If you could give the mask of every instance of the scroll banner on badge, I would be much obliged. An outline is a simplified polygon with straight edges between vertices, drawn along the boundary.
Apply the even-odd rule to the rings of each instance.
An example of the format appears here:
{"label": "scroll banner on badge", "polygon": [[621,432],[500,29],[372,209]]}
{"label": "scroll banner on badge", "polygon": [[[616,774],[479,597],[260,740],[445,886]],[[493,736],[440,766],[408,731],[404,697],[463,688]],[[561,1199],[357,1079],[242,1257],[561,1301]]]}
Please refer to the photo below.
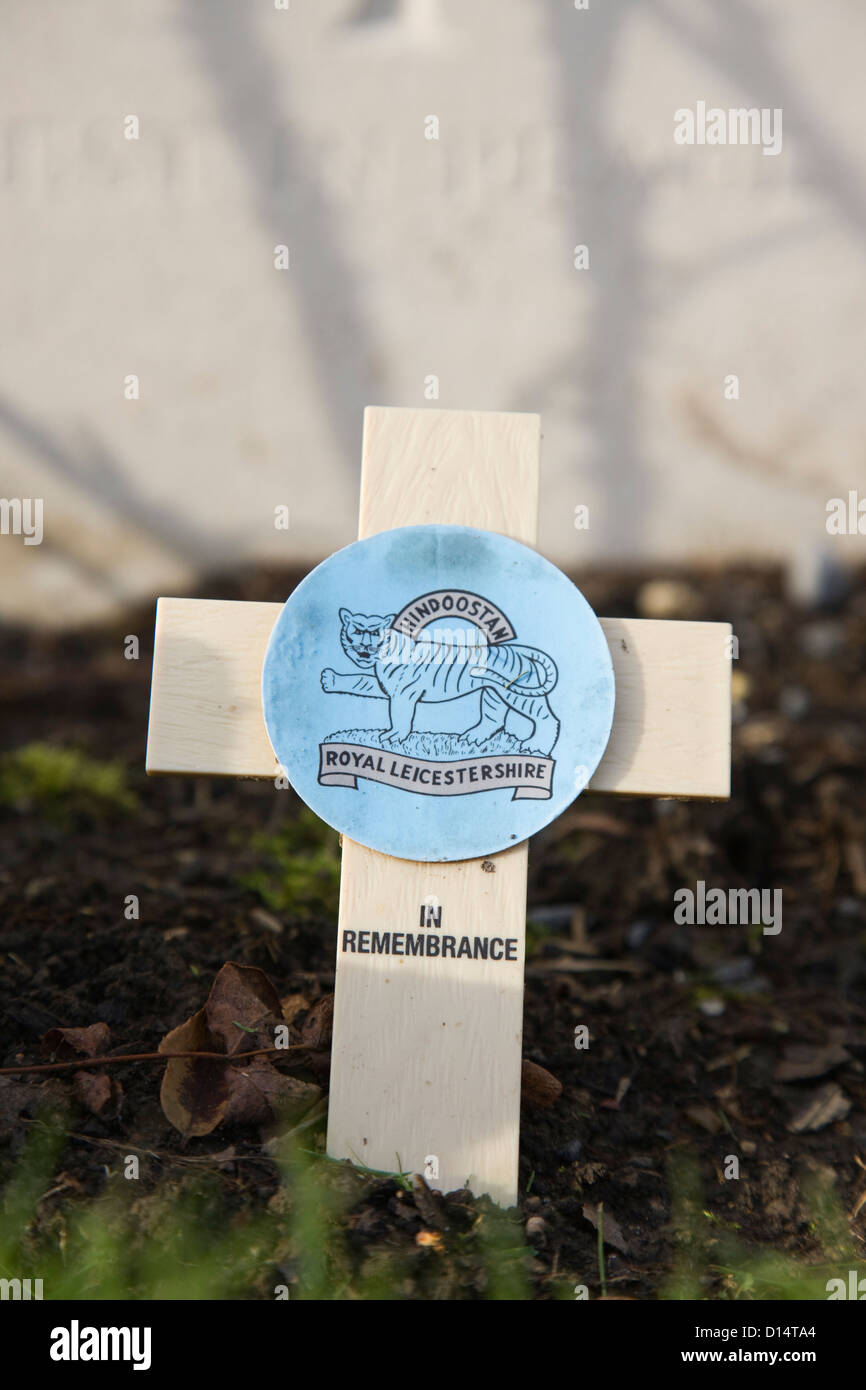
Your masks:
{"label": "scroll banner on badge", "polygon": [[547,757],[487,755],[445,762],[391,754],[376,748],[349,743],[320,743],[319,783],[326,786],[342,786],[356,789],[360,778],[420,794],[436,796],[466,795],[491,790],[514,789],[512,800],[551,798],[554,760]]}
{"label": "scroll banner on badge", "polygon": [[488,642],[493,646],[513,640],[516,635],[515,630],[501,609],[470,590],[442,589],[423,594],[404,607],[394,618],[391,624],[391,630],[415,641],[424,628],[434,621],[438,623],[459,619],[468,620],[485,633]]}

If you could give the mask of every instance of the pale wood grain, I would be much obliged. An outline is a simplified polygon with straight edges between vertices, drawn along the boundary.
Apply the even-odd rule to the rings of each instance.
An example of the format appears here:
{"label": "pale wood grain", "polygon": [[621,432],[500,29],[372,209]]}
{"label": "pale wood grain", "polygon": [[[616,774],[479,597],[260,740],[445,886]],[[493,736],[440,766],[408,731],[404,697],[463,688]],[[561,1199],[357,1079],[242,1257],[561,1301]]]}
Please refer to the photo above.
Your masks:
{"label": "pale wood grain", "polygon": [[[613,731],[607,750],[588,787],[588,792],[722,799],[729,795],[730,741],[730,659],[727,646],[730,628],[727,624],[601,618],[611,652],[616,675],[616,707]],[[259,676],[270,632],[282,605],[166,598],[159,600],[147,761],[149,773],[218,774],[260,778],[273,778],[277,765],[263,724]]]}
{"label": "pale wood grain", "polygon": [[603,618],[601,622],[611,653],[615,676],[616,701],[613,731],[602,759],[587,790],[619,794],[724,799],[730,796],[731,690],[730,624]]}
{"label": "pale wood grain", "polygon": [[369,407],[365,410],[359,526],[359,538],[399,526],[427,524],[457,524],[501,533],[533,546],[537,531],[540,416],[528,414]]}
{"label": "pale wood grain", "polygon": [[379,1169],[423,1172],[427,1156],[437,1156],[438,1176],[430,1184],[446,1191],[465,1185],[505,1205],[515,1204],[517,1193],[525,938],[527,852],[524,844],[485,859],[438,864],[389,859],[344,838],[339,930],[419,932],[419,904],[433,897],[442,907],[442,924],[435,935],[496,937],[516,941],[514,961],[417,959],[397,956],[338,954],[327,1152]]}
{"label": "pale wood grain", "polygon": [[[423,1170],[426,1157],[436,1154],[440,1173],[434,1184],[446,1191],[469,1181],[472,1189],[508,1206],[516,1202],[518,1157],[527,855],[526,844],[482,861],[433,865],[385,857],[344,837],[339,930],[418,930],[419,906],[432,895],[442,905],[442,934],[510,936],[518,942],[515,961],[445,960],[345,955],[338,950],[327,1152],[359,1159],[373,1168]],[[532,544],[536,536],[541,421],[537,415],[377,408],[365,410],[359,538],[400,526],[429,523],[471,525]]]}
{"label": "pale wood grain", "polygon": [[147,773],[213,774],[257,778],[274,777],[278,767],[265,728],[261,692],[261,673],[268,641],[282,604],[180,599],[167,597],[158,599],[155,629],[153,671],[146,759]]}

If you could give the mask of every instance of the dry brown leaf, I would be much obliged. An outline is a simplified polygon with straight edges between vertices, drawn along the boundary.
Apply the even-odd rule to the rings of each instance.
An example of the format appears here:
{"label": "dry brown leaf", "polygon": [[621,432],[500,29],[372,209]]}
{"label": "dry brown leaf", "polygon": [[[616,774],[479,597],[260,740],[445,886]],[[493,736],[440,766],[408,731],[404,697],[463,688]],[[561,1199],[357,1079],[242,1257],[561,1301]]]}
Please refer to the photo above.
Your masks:
{"label": "dry brown leaf", "polygon": [[205,1006],[208,1026],[213,1034],[222,1041],[224,1051],[230,1056],[236,1053],[273,1045],[275,1027],[283,1021],[279,996],[267,976],[259,968],[228,962],[220,970],[215,979]]}
{"label": "dry brown leaf", "polygon": [[700,1106],[687,1107],[684,1113],[695,1124],[710,1134],[718,1134],[724,1127],[721,1117],[714,1111],[708,1107]]}
{"label": "dry brown leaf", "polygon": [[782,1058],[774,1069],[774,1078],[779,1081],[788,1081],[813,1078],[823,1075],[842,1063],[851,1060],[851,1054],[838,1043],[831,1043],[820,1046],[804,1044],[793,1044],[786,1048]]}
{"label": "dry brown leaf", "polygon": [[[160,1093],[160,1102],[167,1119],[181,1133],[189,1137],[204,1135],[213,1131],[225,1116],[231,1096],[229,1075],[230,1069],[225,1062],[198,1058],[177,1058],[167,1062]],[[189,1051],[221,1051],[219,1043],[208,1027],[206,1009],[202,1008],[187,1021],[167,1034],[159,1044],[159,1052],[166,1053]]]}
{"label": "dry brown leaf", "polygon": [[618,1223],[612,1214],[607,1208],[602,1206],[600,1217],[598,1204],[585,1203],[582,1208],[582,1213],[585,1219],[598,1231],[600,1223],[602,1227],[603,1244],[612,1246],[628,1256],[630,1252],[629,1245],[622,1232]]}
{"label": "dry brown leaf", "polygon": [[104,1071],[86,1071],[82,1070],[74,1074],[74,1092],[78,1101],[94,1115],[101,1115],[107,1112],[116,1114],[122,1100],[123,1092],[120,1082],[111,1077]]}
{"label": "dry brown leaf", "polygon": [[334,995],[328,995],[323,997],[312,1007],[301,1029],[301,1044],[315,1050],[320,1050],[329,1046],[332,1039],[334,1007]]}
{"label": "dry brown leaf", "polygon": [[281,1015],[284,1023],[291,1024],[300,1012],[307,1010],[310,1006],[308,998],[303,993],[294,993],[281,998]]}
{"label": "dry brown leaf", "polygon": [[266,1056],[256,1056],[232,1065],[235,1054],[273,1045],[274,1028],[282,1022],[282,1008],[278,996],[267,976],[260,969],[229,962],[219,971],[204,1007],[160,1041],[159,1051],[166,1054],[182,1052],[213,1052],[225,1055],[217,1058],[178,1057],[168,1060],[160,1094],[162,1109],[170,1123],[187,1137],[207,1135],[226,1121],[252,1125],[294,1120],[316,1103],[322,1094],[319,1087],[282,1074]]}
{"label": "dry brown leaf", "polygon": [[107,1024],[100,1022],[88,1026],[67,1028],[55,1027],[48,1030],[41,1038],[41,1051],[44,1056],[63,1061],[71,1061],[78,1057],[92,1058],[103,1055],[110,1043],[110,1031]]}
{"label": "dry brown leaf", "polygon": [[[73,1061],[77,1058],[94,1058],[102,1055],[110,1044],[110,1031],[107,1024],[100,1022],[88,1026],[67,1028],[54,1026],[41,1037],[41,1050],[44,1056],[61,1061]],[[112,1079],[106,1071],[80,1070],[73,1075],[73,1089],[77,1100],[92,1114],[118,1113],[123,1094],[121,1083]]]}
{"label": "dry brown leaf", "polygon": [[789,1132],[800,1133],[820,1130],[830,1124],[845,1118],[851,1107],[851,1103],[836,1083],[828,1083],[815,1092],[810,1099],[795,1115],[788,1126]]}
{"label": "dry brown leaf", "polygon": [[443,1200],[438,1193],[431,1190],[421,1173],[415,1173],[412,1177],[412,1183],[413,1195],[416,1208],[427,1225],[434,1228],[441,1229],[447,1226],[447,1214]]}
{"label": "dry brown leaf", "polygon": [[231,1095],[224,1119],[242,1123],[267,1124],[278,1118],[289,1123],[295,1120],[320,1098],[321,1092],[319,1087],[282,1074],[265,1057],[253,1058],[248,1065],[228,1068]]}

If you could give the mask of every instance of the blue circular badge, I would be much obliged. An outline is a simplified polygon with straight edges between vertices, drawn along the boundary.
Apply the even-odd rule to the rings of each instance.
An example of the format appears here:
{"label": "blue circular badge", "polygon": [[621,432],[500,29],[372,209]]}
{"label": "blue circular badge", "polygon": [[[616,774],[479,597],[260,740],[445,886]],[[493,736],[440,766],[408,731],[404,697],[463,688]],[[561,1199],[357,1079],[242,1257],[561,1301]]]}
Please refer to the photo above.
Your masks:
{"label": "blue circular badge", "polygon": [[420,861],[451,861],[489,855],[524,840],[558,816],[584,790],[608,743],[615,706],[612,661],[601,626],[582,594],[558,569],[531,549],[502,535],[458,526],[430,525],[396,529],[347,546],[312,571],[289,597],[272,632],[263,667],[263,703],[267,731],[279,763],[305,804],[336,830],[383,854]]}

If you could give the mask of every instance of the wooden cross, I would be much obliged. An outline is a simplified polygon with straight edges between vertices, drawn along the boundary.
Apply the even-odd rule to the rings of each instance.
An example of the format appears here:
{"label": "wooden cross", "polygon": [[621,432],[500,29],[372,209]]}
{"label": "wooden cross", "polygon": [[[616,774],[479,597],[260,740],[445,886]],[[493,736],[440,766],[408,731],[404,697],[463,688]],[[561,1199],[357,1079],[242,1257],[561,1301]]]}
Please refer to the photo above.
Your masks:
{"label": "wooden cross", "polygon": [[[525,843],[482,860],[426,864],[387,857],[343,837],[339,930],[414,930],[426,900],[437,899],[452,930],[471,935],[496,923],[497,934],[520,942],[516,961],[474,962],[471,975],[451,961],[426,959],[403,971],[388,957],[338,953],[327,1153],[378,1169],[426,1172],[434,1186],[446,1191],[463,1185],[510,1206],[517,1198],[527,854]],[[726,799],[730,791],[730,627],[726,624],[601,618],[613,661],[617,688],[613,733],[587,791],[662,797]],[[465,525],[501,533],[529,545],[535,543],[541,420],[533,414],[377,408],[365,411],[359,537],[403,526],[436,523]],[[265,730],[260,686],[263,657],[281,604],[161,598],[157,608],[147,772],[273,778],[280,772]]]}

